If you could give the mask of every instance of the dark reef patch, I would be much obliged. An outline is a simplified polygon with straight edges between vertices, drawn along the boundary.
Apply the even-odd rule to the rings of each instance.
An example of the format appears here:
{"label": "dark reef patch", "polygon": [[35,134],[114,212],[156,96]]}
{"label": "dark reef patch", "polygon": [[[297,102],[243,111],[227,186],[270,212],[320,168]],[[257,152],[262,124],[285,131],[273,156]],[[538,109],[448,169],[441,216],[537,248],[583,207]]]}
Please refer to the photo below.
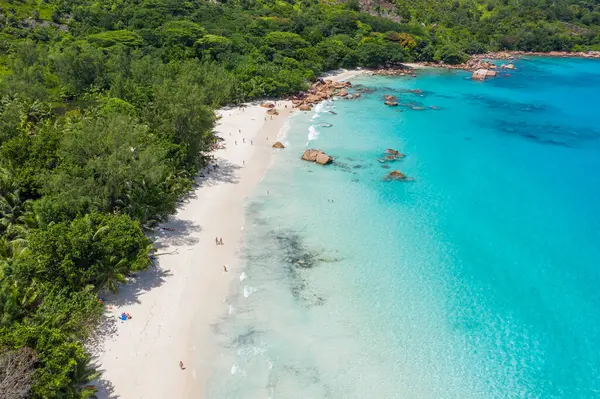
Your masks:
{"label": "dark reef patch", "polygon": [[495,130],[509,135],[516,136],[543,144],[547,144],[572,148],[577,147],[580,143],[598,139],[600,136],[600,130],[584,127],[569,127],[561,125],[551,124],[542,124],[528,123],[524,121],[510,122],[503,120],[496,120],[492,126]]}
{"label": "dark reef patch", "polygon": [[300,301],[307,306],[320,306],[326,301],[322,296],[312,290],[308,282],[306,273],[320,263],[335,262],[339,261],[340,258],[324,256],[323,252],[318,252],[310,250],[302,241],[300,235],[292,230],[281,230],[272,233],[273,238],[278,248],[277,252],[284,266],[290,286],[291,292],[295,299]]}
{"label": "dark reef patch", "polygon": [[520,112],[548,112],[557,111],[546,105],[515,102],[504,99],[500,100],[490,96],[468,94],[464,94],[463,97],[467,101],[478,104],[483,104],[490,109],[507,111],[511,113]]}

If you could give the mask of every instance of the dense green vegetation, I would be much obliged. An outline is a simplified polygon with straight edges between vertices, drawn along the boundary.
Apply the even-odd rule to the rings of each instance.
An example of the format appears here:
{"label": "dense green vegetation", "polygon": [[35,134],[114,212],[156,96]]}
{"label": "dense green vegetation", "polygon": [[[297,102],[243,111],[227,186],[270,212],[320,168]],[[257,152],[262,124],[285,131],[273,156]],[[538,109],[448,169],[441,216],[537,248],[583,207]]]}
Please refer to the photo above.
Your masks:
{"label": "dense green vegetation", "polygon": [[600,4],[590,1],[580,0],[398,0],[394,3],[245,0],[224,2],[164,0],[109,0],[96,3],[88,0],[0,0],[0,397],[5,398],[83,398],[93,396],[93,389],[85,386],[95,376],[82,343],[89,337],[103,312],[97,297],[104,291],[116,291],[130,274],[150,266],[151,244],[143,233],[173,212],[178,198],[190,188],[191,177],[206,161],[207,153],[215,139],[211,132],[215,120],[212,110],[221,105],[266,96],[282,96],[302,90],[321,72],[340,67],[392,65],[404,61],[429,61],[462,62],[467,54],[502,49],[547,51],[597,49],[600,45]]}

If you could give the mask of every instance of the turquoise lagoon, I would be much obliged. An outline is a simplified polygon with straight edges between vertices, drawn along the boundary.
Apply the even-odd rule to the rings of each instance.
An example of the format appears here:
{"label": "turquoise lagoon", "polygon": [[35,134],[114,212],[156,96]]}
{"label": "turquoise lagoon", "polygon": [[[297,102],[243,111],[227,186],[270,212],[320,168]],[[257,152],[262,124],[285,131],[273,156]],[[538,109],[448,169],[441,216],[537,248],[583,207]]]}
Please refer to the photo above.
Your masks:
{"label": "turquoise lagoon", "polygon": [[[589,398],[600,397],[600,142],[600,62],[595,60],[539,58],[515,62],[518,69],[484,82],[472,82],[467,72],[423,70],[417,78],[361,77],[352,80],[356,90],[365,90],[360,99],[321,103],[313,112],[293,116],[285,133],[286,147],[248,202],[245,229],[244,270],[228,297],[229,312],[214,329],[222,346],[206,393],[209,398]],[[335,157],[335,164],[324,167],[299,160],[304,148],[320,148]],[[402,161],[384,164],[378,161],[387,148],[396,148],[407,155]],[[413,183],[381,180],[393,168],[415,178]],[[391,93],[407,106],[385,107],[381,96]]]}

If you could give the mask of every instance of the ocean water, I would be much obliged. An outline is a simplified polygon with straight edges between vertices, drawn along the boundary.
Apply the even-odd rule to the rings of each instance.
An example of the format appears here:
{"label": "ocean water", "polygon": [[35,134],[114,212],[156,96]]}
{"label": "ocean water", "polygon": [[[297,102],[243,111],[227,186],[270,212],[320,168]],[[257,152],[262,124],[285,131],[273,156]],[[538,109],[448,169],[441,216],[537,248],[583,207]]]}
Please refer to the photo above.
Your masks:
{"label": "ocean water", "polygon": [[[515,62],[518,69],[483,82],[471,81],[467,72],[428,70],[416,77],[362,77],[353,79],[354,91],[362,91],[361,99],[329,101],[291,119],[282,137],[286,145],[248,203],[245,229],[244,270],[231,289],[228,314],[213,328],[222,346],[205,396],[216,399],[257,398],[600,398],[600,177],[600,60],[534,58]],[[305,148],[318,148],[335,157],[334,164],[324,167],[299,160]],[[414,178],[414,182],[386,181],[382,178],[394,168]],[[379,161],[388,147],[406,154],[404,160],[383,163]],[[381,98],[386,94],[397,96],[400,107],[386,107]]]}

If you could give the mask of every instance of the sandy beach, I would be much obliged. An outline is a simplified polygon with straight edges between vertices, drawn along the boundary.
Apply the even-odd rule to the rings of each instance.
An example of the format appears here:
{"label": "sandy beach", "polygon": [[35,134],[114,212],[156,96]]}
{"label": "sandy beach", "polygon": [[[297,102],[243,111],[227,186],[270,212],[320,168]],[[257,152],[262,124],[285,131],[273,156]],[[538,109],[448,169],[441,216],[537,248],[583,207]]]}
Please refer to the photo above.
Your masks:
{"label": "sandy beach", "polygon": [[[157,249],[157,265],[149,270],[139,274],[115,296],[106,298],[107,315],[100,338],[92,345],[101,378],[97,383],[99,398],[171,398],[202,397],[205,377],[209,374],[214,349],[211,325],[227,312],[226,296],[232,279],[239,278],[240,270],[239,252],[242,235],[246,200],[271,164],[277,151],[271,147],[292,111],[291,103],[278,100],[277,105],[280,114],[272,117],[266,114],[266,109],[255,104],[217,111],[220,118],[215,129],[225,147],[212,152],[218,168],[199,173],[196,187],[187,199],[182,200],[178,212],[156,230],[154,241]],[[124,311],[133,317],[123,322],[117,318]],[[223,238],[224,245],[216,245],[215,237]],[[185,370],[179,369],[182,360]],[[222,268],[227,265],[228,273]]]}

